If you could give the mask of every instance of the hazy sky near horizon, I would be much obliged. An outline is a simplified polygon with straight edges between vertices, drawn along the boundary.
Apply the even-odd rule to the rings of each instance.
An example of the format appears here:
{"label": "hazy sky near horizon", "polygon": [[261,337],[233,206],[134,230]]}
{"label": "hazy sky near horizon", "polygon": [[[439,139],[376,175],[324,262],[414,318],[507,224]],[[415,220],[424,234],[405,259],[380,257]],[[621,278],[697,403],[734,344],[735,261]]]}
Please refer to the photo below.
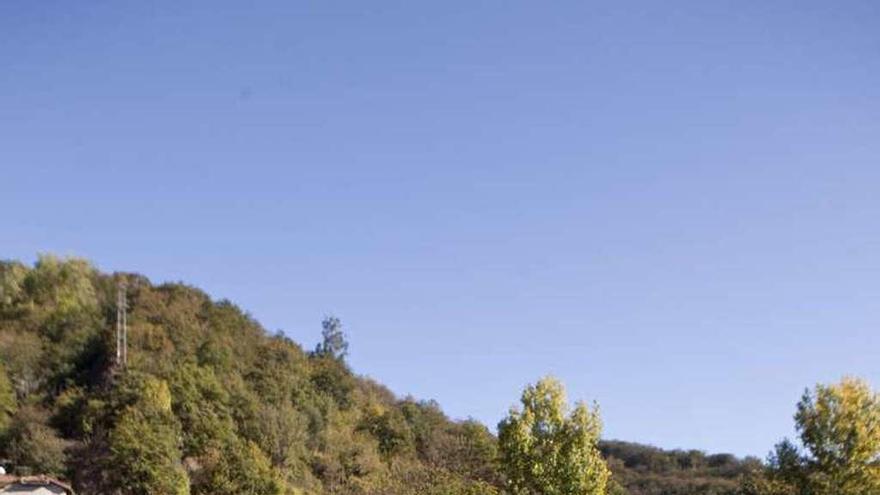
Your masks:
{"label": "hazy sky near horizon", "polygon": [[183,280],[243,306],[271,331],[280,329],[309,348],[318,341],[322,316],[332,313],[344,320],[354,369],[388,384],[396,393],[438,400],[450,415],[497,423],[527,383],[549,373],[564,380],[571,397],[600,402],[608,437],[656,444],[763,456],[780,437],[791,434],[795,403],[806,386],[852,374],[880,383],[880,2],[816,2],[350,1],[38,2],[11,0],[0,3],[0,257],[34,261],[37,251],[85,256],[107,271],[139,271],[155,281]]}

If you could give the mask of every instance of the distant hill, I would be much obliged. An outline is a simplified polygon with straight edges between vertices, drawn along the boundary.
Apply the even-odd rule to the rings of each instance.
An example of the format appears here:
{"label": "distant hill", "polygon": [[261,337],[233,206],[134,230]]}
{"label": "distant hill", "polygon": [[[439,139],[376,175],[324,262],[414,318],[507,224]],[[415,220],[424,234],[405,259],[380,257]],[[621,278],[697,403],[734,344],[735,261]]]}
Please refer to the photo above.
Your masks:
{"label": "distant hill", "polygon": [[753,458],[742,460],[730,454],[719,454],[709,455],[699,450],[667,450],[635,443],[616,441],[605,441],[600,444],[600,448],[607,461],[615,479],[631,495],[688,495],[692,494],[713,495],[735,494],[742,477],[761,467],[761,462]]}
{"label": "distant hill", "polygon": [[[17,262],[0,262],[0,458],[17,474],[47,474],[71,480],[81,493],[116,493],[223,494],[490,494],[502,492],[503,482],[497,466],[496,439],[487,427],[474,421],[452,421],[435,402],[397,397],[380,383],[355,375],[344,360],[346,345],[338,320],[325,321],[324,342],[312,352],[280,334],[270,335],[253,318],[227,300],[215,301],[201,290],[179,283],[154,284],[138,274],[103,274],[85,261],[42,256],[33,268]],[[757,461],[741,461],[729,455],[708,455],[694,451],[670,451],[617,441],[601,444],[617,481],[630,495],[731,493],[737,481]],[[115,336],[117,287],[126,284],[128,307],[128,367],[117,365]]]}

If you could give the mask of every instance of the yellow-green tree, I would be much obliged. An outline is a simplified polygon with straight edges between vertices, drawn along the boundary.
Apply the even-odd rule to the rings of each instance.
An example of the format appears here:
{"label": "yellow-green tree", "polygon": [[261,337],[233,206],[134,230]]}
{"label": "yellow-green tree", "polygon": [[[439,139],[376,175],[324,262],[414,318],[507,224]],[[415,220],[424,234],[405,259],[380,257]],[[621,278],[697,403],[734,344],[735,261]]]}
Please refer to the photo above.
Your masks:
{"label": "yellow-green tree", "polygon": [[0,261],[0,311],[12,308],[20,299],[24,290],[24,283],[28,273],[28,268],[20,262],[12,261]]}
{"label": "yellow-green tree", "polygon": [[95,269],[87,260],[76,258],[59,258],[52,255],[42,254],[33,268],[23,281],[33,301],[42,308],[51,311],[54,317],[60,317],[68,313],[93,308],[97,305],[97,300],[93,280],[96,275]]}
{"label": "yellow-green tree", "polygon": [[875,495],[880,493],[880,397],[874,393],[866,382],[853,378],[845,378],[840,383],[832,385],[817,385],[813,391],[807,391],[798,405],[795,419],[802,442],[811,455],[808,460],[809,478],[808,484],[811,493],[821,495]]}
{"label": "yellow-green tree", "polygon": [[516,495],[605,495],[610,472],[597,446],[601,432],[601,422],[597,407],[591,408],[580,402],[569,412],[563,385],[557,379],[545,378],[534,385],[527,386],[521,397],[522,410],[511,409],[509,416],[499,424],[499,444],[502,467],[506,475],[509,490]]}
{"label": "yellow-green tree", "polygon": [[135,395],[133,403],[123,407],[109,436],[109,457],[106,463],[106,471],[110,473],[109,486],[117,493],[128,495],[189,495],[190,490],[188,478],[180,462],[179,427],[172,413],[170,392],[166,382],[147,375],[132,380],[134,387],[124,392]]}
{"label": "yellow-green tree", "polygon": [[284,488],[283,483],[278,478],[278,473],[272,469],[271,463],[257,445],[251,442],[242,442],[233,437],[225,439],[225,444],[207,449],[206,455],[200,457],[201,469],[195,473],[192,494],[199,495],[231,494],[240,495],[280,495]]}

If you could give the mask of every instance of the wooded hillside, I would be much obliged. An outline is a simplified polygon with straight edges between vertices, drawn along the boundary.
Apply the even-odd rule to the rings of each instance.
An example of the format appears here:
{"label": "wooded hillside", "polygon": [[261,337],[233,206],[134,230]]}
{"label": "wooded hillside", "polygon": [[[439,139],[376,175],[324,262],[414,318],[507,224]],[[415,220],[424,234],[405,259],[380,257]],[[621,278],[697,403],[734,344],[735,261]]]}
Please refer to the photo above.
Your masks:
{"label": "wooded hillside", "polygon": [[[70,479],[82,493],[255,494],[305,493],[362,494],[492,494],[504,491],[504,478],[498,464],[498,441],[488,427],[474,421],[452,421],[435,402],[398,397],[379,383],[356,375],[345,362],[347,347],[338,319],[324,321],[322,342],[312,352],[280,334],[270,335],[251,317],[228,300],[215,301],[199,289],[179,283],[154,284],[138,274],[102,274],[86,261],[43,256],[32,268],[18,262],[0,262],[0,457],[9,469],[22,474],[43,473]],[[728,455],[709,456],[699,452],[668,452],[635,444],[608,441],[600,446],[613,473],[612,492],[642,494],[732,494],[737,481],[756,461],[743,462]],[[127,285],[129,358],[127,369],[115,365],[116,288],[122,281]]]}

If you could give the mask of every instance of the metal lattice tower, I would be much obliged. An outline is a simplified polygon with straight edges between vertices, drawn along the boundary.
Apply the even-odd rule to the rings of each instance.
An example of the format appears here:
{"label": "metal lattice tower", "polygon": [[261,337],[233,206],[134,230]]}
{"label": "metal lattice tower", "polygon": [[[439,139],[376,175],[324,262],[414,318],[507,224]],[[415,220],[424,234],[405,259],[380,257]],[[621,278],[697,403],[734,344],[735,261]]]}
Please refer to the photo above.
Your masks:
{"label": "metal lattice tower", "polygon": [[127,364],[127,304],[126,283],[121,280],[117,288],[117,304],[116,327],[116,363],[124,368]]}

